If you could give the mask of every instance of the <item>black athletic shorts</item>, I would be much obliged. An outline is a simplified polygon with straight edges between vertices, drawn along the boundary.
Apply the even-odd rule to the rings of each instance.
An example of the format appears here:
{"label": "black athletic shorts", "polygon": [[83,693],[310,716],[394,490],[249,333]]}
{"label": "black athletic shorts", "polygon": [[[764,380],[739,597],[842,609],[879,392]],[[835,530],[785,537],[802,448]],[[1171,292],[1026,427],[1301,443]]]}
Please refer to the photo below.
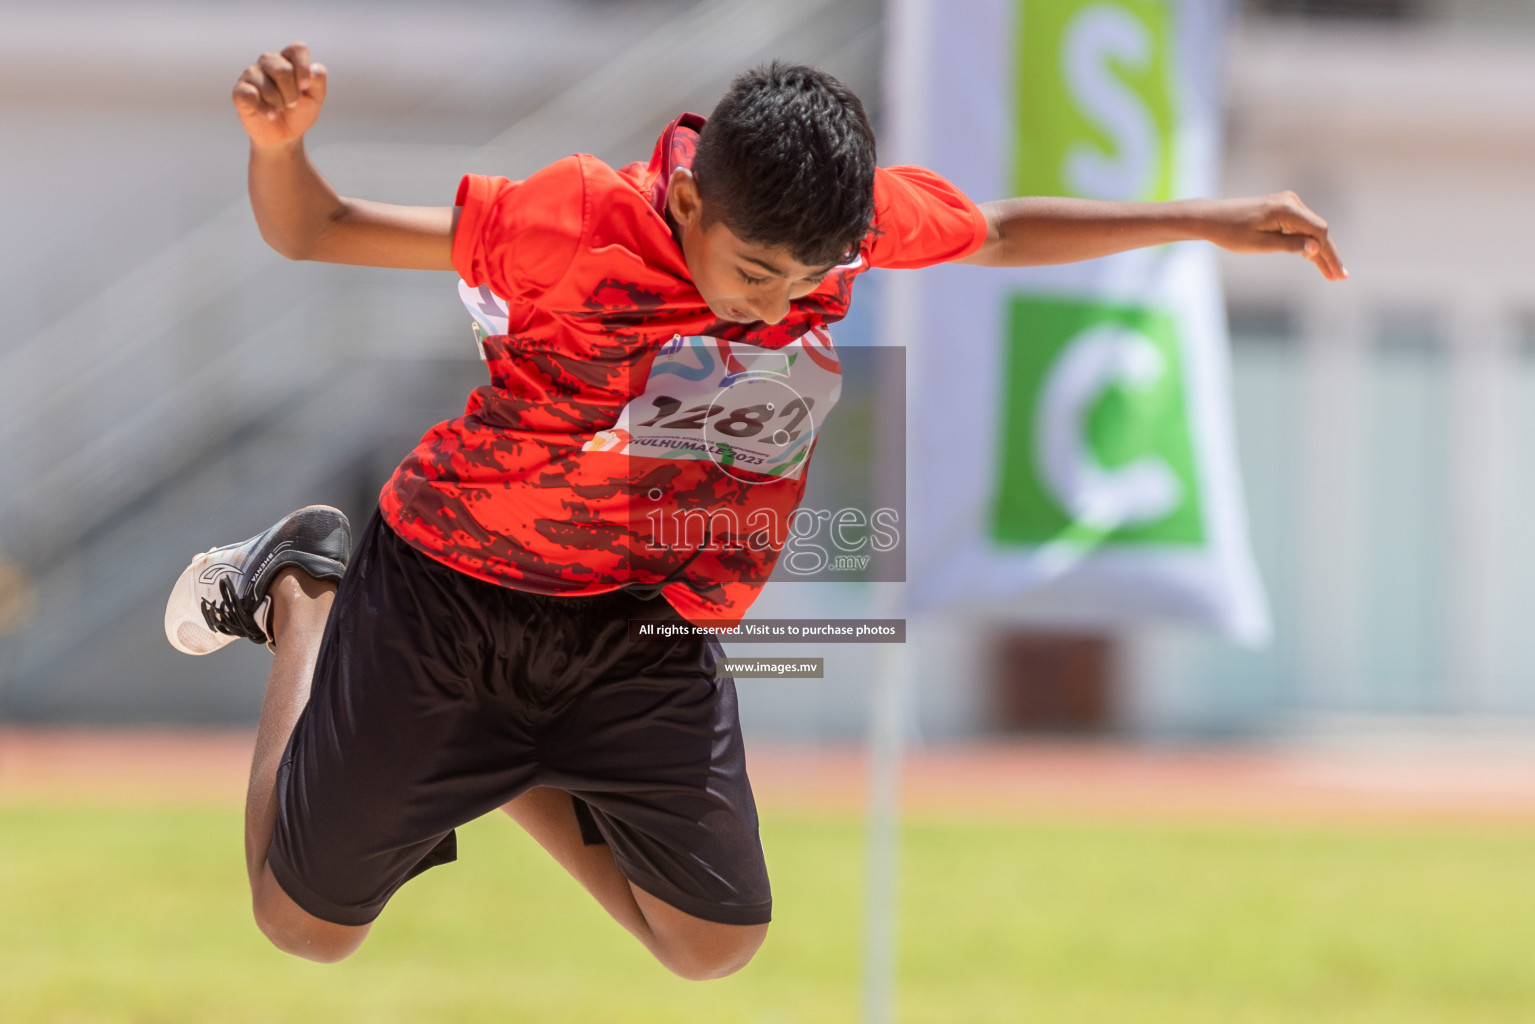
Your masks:
{"label": "black athletic shorts", "polygon": [[299,906],[320,919],[349,926],[371,922],[402,883],[427,868],[456,859],[455,827],[491,811],[532,787],[548,786],[571,792],[586,843],[606,843],[624,875],[641,889],[690,915],[725,924],[760,924],[770,920],[771,899],[754,802],[747,777],[733,680],[715,678],[718,644],[694,639],[630,643],[628,620],[681,621],[664,599],[645,600],[625,591],[587,597],[543,597],[480,581],[434,561],[400,540],[374,513],[340,586],[322,641],[310,699],[299,718],[277,774],[278,817],[268,859],[278,883]]}

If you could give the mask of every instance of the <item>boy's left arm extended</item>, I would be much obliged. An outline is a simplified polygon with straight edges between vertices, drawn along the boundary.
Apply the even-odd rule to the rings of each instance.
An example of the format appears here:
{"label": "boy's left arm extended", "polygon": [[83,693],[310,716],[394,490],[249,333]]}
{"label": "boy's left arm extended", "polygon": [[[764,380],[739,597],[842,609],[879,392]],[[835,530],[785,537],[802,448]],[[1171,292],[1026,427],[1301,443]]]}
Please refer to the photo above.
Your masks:
{"label": "boy's left arm extended", "polygon": [[1296,252],[1310,260],[1329,281],[1348,277],[1323,221],[1291,191],[1258,198],[1181,200],[1169,202],[1120,202],[1054,197],[1023,197],[980,204],[989,226],[987,239],[978,251],[958,262],[989,266],[1032,266],[1076,262],[1138,248],[1188,240],[1206,240],[1234,252]]}
{"label": "boy's left arm extended", "polygon": [[455,207],[402,206],[340,196],[310,161],[304,149],[304,136],[318,118],[326,93],[328,74],[324,66],[311,60],[308,45],[296,41],[281,51],[262,54],[238,79],[231,96],[242,126],[251,139],[247,189],[261,236],[278,252],[290,259],[395,268],[453,270],[451,254],[458,213]]}

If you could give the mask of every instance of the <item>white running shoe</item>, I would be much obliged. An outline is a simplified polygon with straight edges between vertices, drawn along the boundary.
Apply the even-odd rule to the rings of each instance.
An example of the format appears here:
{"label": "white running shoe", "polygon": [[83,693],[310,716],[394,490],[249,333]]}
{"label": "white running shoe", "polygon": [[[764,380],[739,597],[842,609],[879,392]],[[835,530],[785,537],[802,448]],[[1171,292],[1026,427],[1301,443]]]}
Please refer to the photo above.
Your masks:
{"label": "white running shoe", "polygon": [[293,512],[262,533],[237,544],[217,547],[196,556],[175,584],[167,604],[164,621],[167,638],[177,650],[197,656],[210,653],[241,637],[272,646],[270,585],[280,569],[291,566],[316,579],[341,579],[348,560],[352,541],[347,516],[333,508],[317,504]]}

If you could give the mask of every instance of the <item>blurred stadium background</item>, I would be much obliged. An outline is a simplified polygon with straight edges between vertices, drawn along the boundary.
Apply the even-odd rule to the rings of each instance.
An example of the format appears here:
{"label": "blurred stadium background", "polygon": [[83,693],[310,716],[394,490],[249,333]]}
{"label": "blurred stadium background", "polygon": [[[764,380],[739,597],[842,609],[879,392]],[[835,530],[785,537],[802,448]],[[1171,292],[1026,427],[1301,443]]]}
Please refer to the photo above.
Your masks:
{"label": "blurred stadium background", "polygon": [[[1354,280],[1322,289],[1305,266],[1277,257],[1224,259],[1238,441],[1254,546],[1275,616],[1275,643],[1256,652],[1164,625],[1062,633],[948,617],[914,623],[914,741],[983,751],[979,770],[920,755],[913,776],[926,809],[1012,810],[948,834],[920,815],[909,834],[904,1005],[912,1020],[1164,1020],[1508,1020],[1535,1018],[1535,988],[1517,955],[1530,941],[1535,679],[1535,215],[1527,187],[1535,145],[1535,8],[1523,0],[1251,0],[1239,8],[1227,54],[1224,195],[1294,188],[1329,219]],[[773,55],[816,63],[847,81],[881,122],[885,9],[879,0],[619,0],[408,3],[0,2],[0,480],[0,810],[1,927],[0,1020],[491,1019],[468,995],[431,1006],[386,984],[416,939],[448,943],[426,958],[444,979],[453,955],[496,970],[450,942],[454,916],[419,899],[401,911],[399,948],[351,971],[346,1003],[298,968],[257,984],[238,1013],[219,990],[238,970],[169,941],[167,957],[190,957],[173,977],[131,957],[111,968],[89,927],[42,926],[87,891],[20,881],[51,862],[94,871],[85,853],[131,831],[133,770],[27,747],[33,727],[249,728],[258,710],[269,655],[243,643],[209,664],[175,655],[159,629],[165,591],[194,550],[251,534],[293,506],[324,500],[362,519],[398,457],[484,377],[450,276],[288,264],[263,246],[244,201],[244,142],[226,101],[234,75],[260,51],[302,36],[331,70],[333,89],[310,149],[339,190],[390,201],[447,204],[464,170],[520,176],[576,149],[619,163],[647,155],[656,130],[680,109],[707,111],[735,71]],[[826,648],[826,679],[742,682],[742,718],[768,769],[764,800],[781,896],[827,912],[823,933],[789,930],[775,959],[718,996],[680,995],[612,944],[618,986],[576,1018],[666,1019],[680,1005],[735,1021],[846,1020],[855,1010],[857,802],[836,797],[858,762],[822,752],[865,733],[873,654],[852,645]],[[173,827],[112,862],[193,918],[214,917],[155,841],[225,860],[233,873],[208,889],[241,957],[262,956],[240,915],[234,783],[207,791],[161,790]],[[1482,811],[1499,824],[1369,834],[1239,830],[1227,820],[1247,803],[1282,820],[1299,805],[1349,818],[1424,811],[1435,823]],[[587,997],[582,972],[531,947],[518,979],[543,995],[488,993],[542,1021]],[[933,880],[952,872],[1006,881],[1016,869],[1042,932],[1015,942],[984,899]],[[803,584],[769,588],[762,615],[867,614],[866,588]],[[1062,788],[957,800],[987,773],[1055,780]],[[1191,743],[1222,752],[1195,784],[1159,759]],[[1222,958],[1247,941],[1292,973],[1250,974]],[[1128,810],[1179,821],[1179,808],[1226,823],[1193,832],[1114,816]],[[1220,895],[1212,932],[1168,946],[1156,923],[1211,921]],[[1266,866],[1241,885],[1224,873],[1246,843]],[[1064,737],[1089,741],[1080,760],[1028,760]],[[208,761],[143,775],[144,787],[233,758],[225,746]],[[1373,918],[1389,936],[1338,935],[1339,918]],[[1086,917],[1139,912],[1107,942]],[[1325,862],[1328,882],[1308,889],[1288,867]],[[1060,824],[1079,800],[1110,822]],[[872,338],[869,294],[846,332]],[[93,966],[95,989],[58,964],[71,957]],[[124,911],[146,923],[162,911],[135,896]],[[102,815],[78,820],[57,809],[59,796]],[[566,910],[517,911],[519,930]],[[1395,918],[1409,889],[1429,901]],[[1373,950],[1424,941],[1395,960]]]}
{"label": "blurred stadium background", "polygon": [[[337,87],[312,146],[341,190],[407,202],[446,203],[464,168],[519,176],[568,151],[589,150],[615,162],[644,156],[655,128],[677,109],[706,109],[740,66],[775,53],[818,63],[849,81],[880,118],[883,6],[873,0],[703,5],[655,2],[466,4],[427,13],[404,4],[271,6],[240,14],[206,3],[5,5],[0,70],[4,322],[0,334],[0,554],[0,717],[12,721],[246,723],[257,710],[266,656],[252,647],[222,658],[216,680],[163,643],[156,625],[163,591],[191,550],[252,532],[297,502],[331,500],[361,517],[396,459],[431,423],[455,412],[481,373],[449,277],[285,264],[258,240],[243,198],[243,144],[226,107],[227,81],[264,39],[304,34],[335,71]],[[1256,653],[1158,627],[1076,636],[982,635],[961,620],[920,631],[920,732],[950,738],[1017,728],[1062,728],[1147,736],[1249,736],[1307,727],[1515,723],[1535,713],[1535,544],[1526,525],[1535,511],[1535,281],[1525,175],[1535,138],[1535,10],[1513,0],[1266,0],[1243,7],[1228,52],[1225,194],[1295,188],[1329,217],[1356,278],[1345,288],[1315,288],[1304,267],[1278,258],[1226,259],[1239,442],[1256,550],[1276,615],[1276,643]],[[746,712],[759,733],[847,737],[863,730],[862,652],[846,649],[837,686],[775,681],[752,692]],[[821,585],[781,592],[771,606],[857,607],[860,594]],[[686,25],[696,42],[682,64],[652,59]],[[867,295],[847,331],[873,332]]]}

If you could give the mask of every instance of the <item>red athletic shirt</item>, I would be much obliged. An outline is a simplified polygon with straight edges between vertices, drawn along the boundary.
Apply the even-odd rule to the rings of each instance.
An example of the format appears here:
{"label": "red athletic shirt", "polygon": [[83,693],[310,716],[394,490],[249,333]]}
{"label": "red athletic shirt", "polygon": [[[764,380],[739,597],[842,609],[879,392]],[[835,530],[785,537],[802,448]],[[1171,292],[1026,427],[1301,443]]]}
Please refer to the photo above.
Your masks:
{"label": "red athletic shirt", "polygon": [[520,182],[474,175],[464,177],[456,201],[462,209],[452,249],[453,264],[469,287],[487,286],[508,305],[507,333],[483,340],[491,382],[472,391],[463,415],[432,428],[382,489],[380,509],[396,533],[423,553],[471,576],[517,589],[556,595],[597,594],[629,584],[668,583],[662,594],[688,619],[738,621],[768,579],[785,535],[782,528],[742,537],[707,533],[688,544],[660,545],[652,527],[657,510],[752,511],[783,526],[803,497],[805,475],[768,481],[706,461],[678,461],[589,448],[595,434],[613,427],[627,402],[643,394],[658,350],[676,338],[700,337],[776,350],[845,316],[855,276],[872,267],[915,268],[964,257],[980,248],[988,229],[979,209],[947,181],[922,167],[895,167],[875,172],[875,217],[856,260],[833,271],[778,324],[740,324],[716,319],[696,290],[665,213],[666,188],[673,168],[690,166],[703,118],[687,113],[667,127],[649,161],[615,169],[584,153],[562,159]]}

